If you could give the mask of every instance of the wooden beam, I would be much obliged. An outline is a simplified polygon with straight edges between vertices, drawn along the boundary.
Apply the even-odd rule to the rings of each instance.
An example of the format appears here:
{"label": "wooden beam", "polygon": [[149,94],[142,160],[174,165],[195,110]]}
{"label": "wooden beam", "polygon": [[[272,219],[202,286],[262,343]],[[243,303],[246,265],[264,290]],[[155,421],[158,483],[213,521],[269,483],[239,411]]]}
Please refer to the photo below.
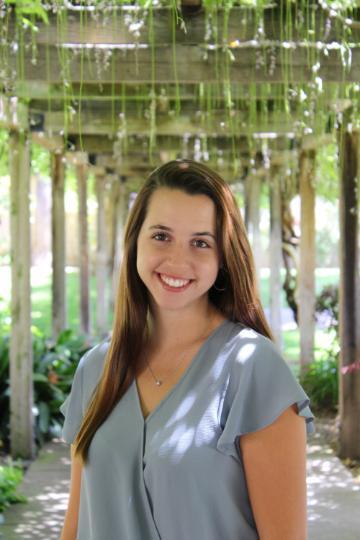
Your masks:
{"label": "wooden beam", "polygon": [[[53,45],[62,43],[110,45],[121,44],[143,44],[149,42],[149,28],[150,12],[141,11],[139,18],[135,10],[125,6],[113,9],[111,15],[106,11],[106,19],[102,12],[98,10],[98,17],[93,17],[91,13],[85,19],[84,14],[68,9],[66,15],[67,25],[59,24],[55,14],[49,13],[49,25],[37,20],[36,43]],[[231,43],[237,40],[241,42],[259,39],[259,12],[249,6],[233,6],[229,13],[226,24],[224,10],[220,8],[212,11],[212,16],[207,16],[206,11],[197,12],[195,17],[187,16],[185,11],[182,16],[186,30],[186,33],[181,25],[177,25],[173,37],[173,12],[168,8],[154,6],[152,26],[156,43],[171,45],[175,36],[176,43],[193,44],[204,43],[205,39],[212,43]],[[334,16],[322,9],[317,3],[309,7],[309,13],[304,15],[310,21],[311,39],[315,42],[341,42],[344,38],[344,32],[346,29],[348,41],[360,42],[360,29],[347,18],[345,23],[339,23]],[[305,30],[304,25],[300,24],[296,5],[290,10],[272,6],[265,10],[261,18],[262,28],[261,40],[277,40],[281,35],[285,41],[304,39]],[[9,22],[7,36],[15,36],[16,30],[13,17]],[[359,10],[354,10],[352,17],[353,21],[359,20]],[[31,37],[29,28],[27,38],[30,42]],[[215,39],[215,24],[216,20],[217,37]]]}
{"label": "wooden beam", "polygon": [[299,186],[301,202],[301,225],[300,248],[299,281],[298,301],[299,311],[300,349],[300,360],[302,371],[314,360],[315,309],[315,189],[314,184],[315,150],[304,151],[300,154],[299,175]]}
{"label": "wooden beam", "polygon": [[[91,101],[97,107],[104,103],[123,100],[127,108],[130,103],[140,103],[148,104],[153,100],[154,92],[157,101],[167,99],[173,105],[180,96],[181,104],[188,102],[200,104],[201,100],[210,97],[216,105],[222,104],[225,109],[225,100],[223,88],[217,83],[207,83],[203,85],[204,98],[199,95],[199,84],[169,83],[165,84],[156,81],[139,86],[133,83],[125,83],[121,81],[105,82],[99,80],[94,82],[73,82],[71,89],[71,98],[77,102]],[[69,100],[69,96],[64,91],[63,83],[51,83],[44,79],[32,81],[18,79],[14,82],[13,93],[21,99],[30,100],[30,107],[44,111],[64,109],[63,102]],[[297,100],[297,85],[293,89],[295,93],[293,97],[289,94],[289,88],[284,80],[267,86],[249,81],[229,81],[228,87],[233,103],[249,103],[255,101],[272,101],[278,105],[287,100]],[[339,112],[348,106],[347,101],[351,100],[351,96],[356,97],[356,89],[341,81],[337,82],[328,82],[323,86],[321,96],[322,102],[328,105],[334,104],[334,110]]]}
{"label": "wooden beam", "polygon": [[31,132],[31,139],[33,143],[38,145],[42,147],[51,152],[60,153],[64,152],[64,137],[57,135],[49,135],[42,132]]}
{"label": "wooden beam", "polygon": [[[263,52],[263,47],[243,46],[232,49],[233,61],[229,60],[228,53],[221,50],[209,50],[200,46],[176,44],[173,48],[166,45],[156,47],[153,53],[150,47],[117,49],[113,49],[111,62],[99,61],[99,52],[92,47],[74,55],[74,47],[70,47],[66,53],[65,68],[61,63],[58,48],[39,45],[36,66],[32,62],[31,50],[25,51],[23,61],[24,69],[22,74],[17,73],[18,59],[11,55],[7,60],[7,69],[12,70],[21,81],[46,81],[51,84],[64,84],[65,79],[70,83],[97,83],[110,84],[114,82],[130,83],[134,84],[171,83],[193,84],[198,83],[214,83],[227,80],[235,83],[283,83],[285,79],[290,83],[296,84],[314,81],[313,65],[309,62],[309,51],[306,46],[285,50],[272,42],[274,61],[270,71],[266,52],[264,58],[264,65],[258,67],[259,57]],[[332,82],[358,82],[360,78],[360,48],[351,48],[352,62],[349,68],[344,68],[340,50],[334,49],[323,51],[315,49],[314,54],[318,64],[317,77],[321,78],[323,83]],[[174,68],[174,54],[176,58],[176,72]]]}
{"label": "wooden beam", "polygon": [[[278,136],[287,136],[293,138],[297,135],[301,137],[302,131],[298,124],[299,118],[285,114],[277,114],[269,115],[268,119],[257,118],[250,122],[248,115],[235,111],[230,122],[225,112],[214,115],[208,118],[201,118],[201,115],[180,115],[173,118],[168,116],[164,117],[159,116],[156,120],[155,135],[169,136],[174,134],[177,138],[181,134],[191,137],[197,136],[222,137],[246,137],[256,135],[266,138],[272,139]],[[125,116],[126,124],[117,120],[116,116],[112,117],[110,111],[89,111],[83,110],[80,119],[76,114],[66,127],[68,135],[105,135],[109,137],[115,137],[123,132],[127,135],[149,135],[151,124],[151,120],[131,115]],[[64,133],[64,112],[53,112],[44,114],[44,131],[54,133]],[[313,121],[308,122],[307,126],[311,128],[315,134],[324,134],[327,128],[327,117],[318,115]]]}
{"label": "wooden beam", "polygon": [[65,178],[65,171],[64,158],[63,154],[51,153],[51,160],[52,188],[52,211],[51,215],[52,229],[52,323],[53,337],[57,338],[58,334],[66,328],[66,285],[65,262],[65,215],[64,200]]}
{"label": "wooden beam", "polygon": [[30,270],[31,266],[30,245],[30,155],[29,140],[26,132],[20,133],[13,130],[10,135],[10,165],[11,187],[10,197],[11,203],[10,221],[11,231],[11,274],[12,278],[11,293],[11,325],[10,348],[10,428],[11,454],[13,458],[33,459],[35,455],[35,445],[33,431],[33,384],[32,377],[33,369],[31,327]]}
{"label": "wooden beam", "polygon": [[316,149],[336,142],[336,137],[335,132],[331,134],[327,133],[320,135],[304,135],[301,140],[301,149],[306,150]]}
{"label": "wooden beam", "polygon": [[339,450],[340,457],[360,460],[360,315],[359,248],[359,159],[360,141],[359,132],[347,132],[347,120],[345,116],[343,128],[339,138],[341,168],[340,173],[340,303],[340,362],[339,377],[340,397],[339,401],[340,417]]}
{"label": "wooden beam", "polygon": [[[112,137],[101,135],[81,135],[71,135],[68,140],[72,150],[98,155],[116,153],[116,145],[119,144],[119,140],[116,136]],[[157,135],[156,140],[158,151],[169,152],[180,152],[184,153],[186,150],[191,153],[196,146],[199,136],[193,135],[186,135],[182,133],[178,133],[171,135]],[[141,134],[133,134],[128,136],[127,143],[127,155],[133,155],[136,159],[140,159],[140,155],[148,157],[149,153],[149,132]],[[301,146],[301,138],[291,139],[286,135],[283,136],[279,135],[275,138],[267,140],[267,146],[273,157],[278,153],[290,151],[290,146],[296,148]],[[226,132],[223,136],[207,135],[206,141],[208,150],[210,154],[217,153],[222,155],[230,151],[232,146],[233,140]],[[242,156],[247,156],[251,153],[249,137],[237,133],[234,138],[234,142],[238,153]],[[256,151],[257,149],[261,150],[262,143],[262,139],[253,139],[251,142],[251,149]],[[288,159],[289,155],[285,157]]]}

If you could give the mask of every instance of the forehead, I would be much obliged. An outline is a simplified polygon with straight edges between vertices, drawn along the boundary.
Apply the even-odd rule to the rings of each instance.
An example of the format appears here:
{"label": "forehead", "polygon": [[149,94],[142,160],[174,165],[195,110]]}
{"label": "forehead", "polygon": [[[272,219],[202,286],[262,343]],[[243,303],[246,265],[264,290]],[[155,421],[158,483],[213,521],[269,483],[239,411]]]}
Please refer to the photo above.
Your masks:
{"label": "forehead", "polygon": [[199,231],[205,227],[215,230],[216,220],[216,209],[213,201],[208,196],[200,194],[194,195],[189,194],[177,189],[159,188],[152,195],[150,199],[144,224],[149,225],[160,224],[169,226],[179,224],[187,224],[191,229]]}

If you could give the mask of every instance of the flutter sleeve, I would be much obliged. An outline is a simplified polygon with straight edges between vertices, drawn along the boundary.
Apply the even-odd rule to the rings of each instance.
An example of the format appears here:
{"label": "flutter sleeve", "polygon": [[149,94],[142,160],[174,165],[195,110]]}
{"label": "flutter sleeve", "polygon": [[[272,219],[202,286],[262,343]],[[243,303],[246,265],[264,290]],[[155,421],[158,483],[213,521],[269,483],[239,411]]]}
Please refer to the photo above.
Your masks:
{"label": "flutter sleeve", "polygon": [[221,432],[217,445],[217,449],[239,460],[237,439],[242,435],[260,430],[271,424],[291,405],[296,404],[298,414],[305,418],[307,434],[311,434],[315,431],[314,424],[314,417],[309,407],[310,400],[273,343],[268,339],[251,330],[244,329],[241,334],[236,352],[233,359],[228,384],[224,397],[220,420]]}
{"label": "flutter sleeve", "polygon": [[62,431],[62,438],[67,444],[71,444],[75,439],[81,424],[84,412],[83,407],[84,398],[83,397],[83,370],[84,362],[89,354],[89,350],[80,360],[75,372],[70,393],[60,407],[61,412],[65,418]]}

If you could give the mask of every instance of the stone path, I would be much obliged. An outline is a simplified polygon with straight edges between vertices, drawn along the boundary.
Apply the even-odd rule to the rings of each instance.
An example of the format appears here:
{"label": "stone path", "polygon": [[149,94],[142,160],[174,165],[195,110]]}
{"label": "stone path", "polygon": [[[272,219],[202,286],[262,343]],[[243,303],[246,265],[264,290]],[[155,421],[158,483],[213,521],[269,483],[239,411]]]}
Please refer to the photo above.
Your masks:
{"label": "stone path", "polygon": [[70,452],[69,447],[60,441],[54,440],[43,447],[38,457],[30,466],[24,477],[23,484],[19,487],[19,491],[28,497],[28,503],[13,505],[5,511],[4,516],[5,520],[3,525],[0,525],[0,540],[58,540],[60,535],[68,499],[70,475]]}
{"label": "stone path", "polygon": [[[37,460],[32,463],[25,476],[20,491],[28,496],[28,504],[19,504],[11,506],[5,513],[5,523],[0,526],[0,540],[59,540],[60,533],[67,504],[69,485],[70,470],[69,447],[60,441],[54,440],[43,448]],[[308,442],[308,506],[309,540],[360,540],[360,485],[336,456],[324,438],[323,432],[319,431]]]}

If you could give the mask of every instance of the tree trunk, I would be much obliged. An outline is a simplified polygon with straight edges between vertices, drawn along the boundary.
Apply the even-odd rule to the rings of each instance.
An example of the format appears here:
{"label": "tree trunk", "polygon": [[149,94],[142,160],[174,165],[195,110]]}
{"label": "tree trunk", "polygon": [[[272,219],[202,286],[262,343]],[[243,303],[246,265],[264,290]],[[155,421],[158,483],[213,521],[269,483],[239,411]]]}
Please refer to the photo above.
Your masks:
{"label": "tree trunk", "polygon": [[90,315],[89,292],[89,257],[88,234],[87,201],[87,165],[82,163],[76,165],[78,188],[79,214],[79,238],[80,270],[79,274],[80,278],[80,329],[83,333],[88,334],[90,333]]}
{"label": "tree trunk", "polygon": [[271,171],[271,176],[269,180],[270,184],[270,324],[275,339],[279,347],[282,348],[281,319],[281,294],[282,290],[281,281],[282,253],[282,239],[281,216],[281,193],[280,178],[278,169],[273,168]]}
{"label": "tree trunk", "polygon": [[64,171],[63,154],[51,154],[52,182],[52,269],[53,273],[52,278],[52,326],[54,339],[66,326],[66,293],[65,270],[65,221],[64,198]]}
{"label": "tree trunk", "polygon": [[300,349],[300,355],[301,369],[304,370],[308,364],[312,362],[314,358],[315,309],[315,190],[313,184],[314,180],[315,150],[302,151],[300,158],[300,180],[301,215],[300,259],[299,272],[299,299],[298,303],[299,309]]}
{"label": "tree trunk", "polygon": [[340,136],[340,158],[341,162],[340,181],[340,293],[340,310],[340,356],[339,385],[340,391],[339,402],[340,415],[339,454],[341,458],[360,459],[360,315],[359,311],[360,297],[359,275],[358,271],[359,255],[358,247],[359,237],[358,219],[359,215],[359,188],[357,176],[359,171],[358,163],[359,133],[348,133],[344,131]]}
{"label": "tree trunk", "polygon": [[32,376],[33,370],[32,353],[31,322],[30,271],[31,267],[30,250],[30,213],[29,202],[30,180],[30,170],[29,141],[26,134],[13,131],[10,135],[11,212],[10,220],[11,226],[11,251],[12,273],[11,310],[12,322],[10,344],[10,427],[11,453],[13,458],[33,459],[35,455],[35,448],[33,432],[33,385]]}

